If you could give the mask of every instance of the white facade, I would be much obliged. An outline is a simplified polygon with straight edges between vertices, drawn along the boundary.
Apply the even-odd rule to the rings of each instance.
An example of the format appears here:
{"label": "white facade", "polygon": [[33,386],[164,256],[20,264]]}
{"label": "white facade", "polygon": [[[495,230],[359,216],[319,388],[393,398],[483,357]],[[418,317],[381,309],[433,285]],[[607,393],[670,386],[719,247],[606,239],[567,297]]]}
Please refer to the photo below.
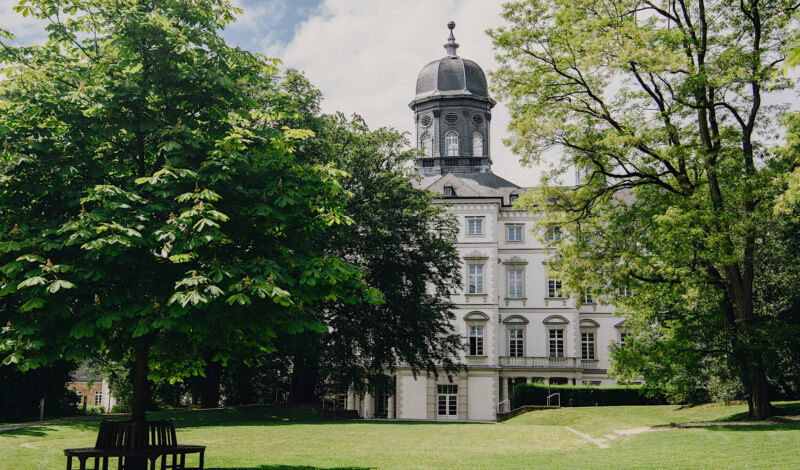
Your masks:
{"label": "white facade", "polygon": [[[605,373],[609,366],[609,346],[620,339],[620,318],[613,315],[614,307],[591,302],[576,308],[577,298],[552,297],[544,263],[550,255],[533,232],[533,217],[526,211],[513,209],[499,197],[493,200],[489,198],[448,200],[448,210],[459,219],[461,227],[457,247],[464,261],[463,288],[453,298],[457,308],[454,330],[465,338],[465,349],[460,361],[468,368],[451,382],[457,386],[455,416],[450,409],[440,410],[440,395],[437,385],[451,385],[443,372],[437,380],[431,377],[414,378],[409,370],[399,367],[396,374],[396,419],[425,419],[494,420],[498,410],[509,410],[508,399],[515,383],[538,381],[574,384],[612,385],[616,382]],[[483,275],[482,290],[470,293],[469,265],[482,267]],[[468,219],[483,218],[483,233],[468,234]],[[518,228],[522,225],[522,240],[517,241]]]}

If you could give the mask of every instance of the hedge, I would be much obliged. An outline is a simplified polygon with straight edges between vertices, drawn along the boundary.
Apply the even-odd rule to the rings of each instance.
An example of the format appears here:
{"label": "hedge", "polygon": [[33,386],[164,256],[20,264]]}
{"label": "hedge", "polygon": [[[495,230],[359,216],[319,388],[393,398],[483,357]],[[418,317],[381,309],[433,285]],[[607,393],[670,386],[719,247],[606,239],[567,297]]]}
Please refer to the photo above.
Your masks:
{"label": "hedge", "polygon": [[[611,406],[634,405],[647,405],[666,404],[665,398],[661,395],[649,397],[644,394],[641,386],[591,386],[547,385],[535,383],[528,383],[515,385],[512,403],[512,408],[528,405],[547,405],[547,395],[559,392],[561,406]],[[551,404],[558,404],[558,399],[554,397],[555,401],[551,400]]]}

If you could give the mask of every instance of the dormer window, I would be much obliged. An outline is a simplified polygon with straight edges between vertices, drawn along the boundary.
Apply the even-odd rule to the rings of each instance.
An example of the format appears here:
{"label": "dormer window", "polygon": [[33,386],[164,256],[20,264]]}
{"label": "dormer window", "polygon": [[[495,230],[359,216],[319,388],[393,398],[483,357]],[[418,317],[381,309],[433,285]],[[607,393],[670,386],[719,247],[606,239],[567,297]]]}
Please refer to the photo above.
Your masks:
{"label": "dormer window", "polygon": [[513,203],[517,201],[519,196],[516,194],[511,194],[509,197],[509,202],[513,204]]}
{"label": "dormer window", "polygon": [[455,196],[455,192],[453,187],[451,186],[445,186],[443,192],[444,196]]}

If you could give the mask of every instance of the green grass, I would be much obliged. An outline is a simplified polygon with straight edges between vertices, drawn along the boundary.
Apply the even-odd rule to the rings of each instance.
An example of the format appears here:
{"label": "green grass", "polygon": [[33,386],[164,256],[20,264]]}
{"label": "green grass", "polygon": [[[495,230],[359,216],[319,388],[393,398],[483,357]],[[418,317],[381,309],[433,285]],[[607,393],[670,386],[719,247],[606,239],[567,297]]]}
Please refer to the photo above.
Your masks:
{"label": "green grass", "polygon": [[[206,464],[207,469],[273,470],[434,468],[438,469],[567,468],[625,469],[630,468],[723,468],[800,468],[800,425],[735,426],[714,428],[670,430],[626,436],[608,442],[609,448],[603,449],[567,430],[567,426],[594,437],[601,437],[614,430],[692,421],[722,421],[740,418],[746,410],[745,406],[709,405],[682,409],[672,406],[566,408],[528,413],[501,424],[431,423],[405,422],[394,423],[349,421],[327,422],[306,411],[271,407],[249,407],[233,410],[154,413],[149,417],[175,419],[179,442],[208,445]],[[64,448],[90,446],[96,437],[97,422],[79,422],[0,432],[0,470],[65,469]]]}

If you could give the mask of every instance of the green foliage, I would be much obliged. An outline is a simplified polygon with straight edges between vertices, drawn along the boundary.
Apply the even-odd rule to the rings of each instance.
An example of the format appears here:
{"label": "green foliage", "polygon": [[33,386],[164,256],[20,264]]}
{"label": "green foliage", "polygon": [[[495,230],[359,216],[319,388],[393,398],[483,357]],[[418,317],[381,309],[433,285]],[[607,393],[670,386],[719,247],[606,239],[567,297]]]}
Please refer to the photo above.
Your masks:
{"label": "green foliage", "polygon": [[[546,405],[549,394],[560,393],[560,406],[617,406],[640,405],[653,405],[665,403],[664,397],[656,395],[647,396],[641,386],[628,386],[624,385],[608,386],[587,386],[549,385],[532,383],[516,384],[514,390],[512,408],[528,405]],[[559,400],[555,397],[551,399],[551,404],[557,404]]]}
{"label": "green foliage", "polygon": [[278,61],[228,46],[218,33],[238,12],[227,0],[204,0],[191,2],[122,0],[77,1],[27,0],[17,10],[49,21],[47,45],[16,47],[7,41],[0,43],[0,59],[6,79],[0,92],[0,287],[10,307],[0,335],[2,360],[27,371],[61,358],[79,359],[98,354],[122,361],[133,347],[151,349],[150,378],[176,380],[203,372],[204,361],[197,351],[201,346],[220,349],[233,342],[268,349],[276,334],[321,330],[318,302],[331,299],[343,303],[377,300],[364,286],[358,267],[328,253],[316,236],[336,224],[351,223],[343,211],[348,194],[338,181],[342,174],[329,166],[297,161],[294,148],[314,133],[280,125],[281,118],[296,111],[288,100],[257,101],[249,90],[270,88]]}
{"label": "green foliage", "polygon": [[[505,97],[512,114],[510,144],[526,163],[537,163],[548,149],[562,152],[562,159],[540,187],[523,196],[519,205],[544,212],[540,225],[560,228],[569,235],[550,245],[556,254],[548,265],[553,276],[562,278],[565,291],[579,293],[590,287],[601,300],[618,305],[639,332],[650,326],[663,334],[665,344],[646,359],[665,378],[692,366],[692,356],[710,355],[736,369],[758,416],[770,414],[764,363],[776,325],[754,306],[758,245],[765,229],[774,223],[774,204],[782,189],[779,182],[799,163],[774,154],[778,107],[764,105],[765,93],[789,89],[791,80],[776,74],[790,41],[797,36],[797,23],[792,20],[793,4],[783,0],[732,2],[678,2],[570,0],[529,0],[506,3],[503,14],[510,26],[491,31],[501,66],[494,75],[497,94]],[[577,168],[582,176],[573,187],[571,178]],[[622,287],[634,291],[632,296],[620,295]],[[683,347],[674,365],[671,353]]]}

